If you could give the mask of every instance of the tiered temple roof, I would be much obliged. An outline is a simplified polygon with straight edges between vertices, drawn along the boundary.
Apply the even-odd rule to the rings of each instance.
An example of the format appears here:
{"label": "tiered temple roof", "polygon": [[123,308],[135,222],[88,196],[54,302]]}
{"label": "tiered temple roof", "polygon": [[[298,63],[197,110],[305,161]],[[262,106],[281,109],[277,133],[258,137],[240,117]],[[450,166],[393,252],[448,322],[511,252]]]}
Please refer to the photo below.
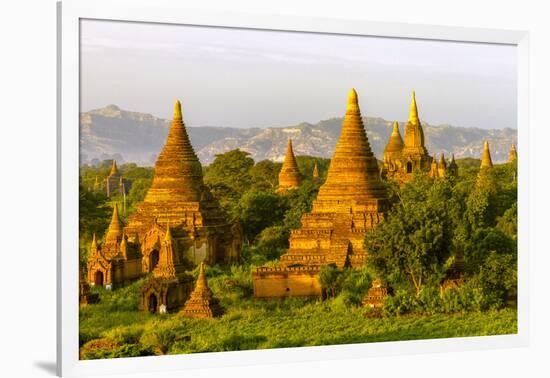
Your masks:
{"label": "tiered temple roof", "polygon": [[195,318],[212,318],[221,315],[222,309],[219,304],[219,302],[214,296],[208,285],[205,272],[204,263],[201,263],[195,288],[186,302],[183,309],[180,311],[180,315]]}
{"label": "tiered temple roof", "polygon": [[340,136],[330,163],[326,182],[322,185],[312,207],[312,211],[302,217],[301,228],[292,232],[290,239],[290,247],[287,253],[281,257],[280,263],[284,266],[316,266],[333,263],[340,267],[345,266],[361,266],[366,255],[363,246],[364,234],[382,220],[387,206],[387,195],[386,188],[381,180],[376,158],[372,153],[362,120],[356,91],[352,89],[349,94],[347,107]]}
{"label": "tiered temple roof", "polygon": [[290,189],[294,189],[299,187],[301,183],[301,174],[299,170],[293,150],[292,141],[290,138],[288,141],[287,149],[284,161],[278,176],[279,184],[278,190],[282,192]]}
{"label": "tiered temple roof", "polygon": [[410,108],[409,119],[405,127],[405,136],[403,154],[406,156],[417,156],[428,155],[428,152],[425,147],[425,140],[422,126],[419,118],[415,95],[413,90]]}

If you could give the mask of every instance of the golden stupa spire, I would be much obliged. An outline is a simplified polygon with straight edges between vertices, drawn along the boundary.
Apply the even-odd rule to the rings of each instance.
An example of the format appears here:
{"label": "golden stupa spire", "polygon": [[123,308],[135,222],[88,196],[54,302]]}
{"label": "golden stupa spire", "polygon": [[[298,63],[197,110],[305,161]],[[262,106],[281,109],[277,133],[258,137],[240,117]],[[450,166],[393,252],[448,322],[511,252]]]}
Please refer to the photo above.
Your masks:
{"label": "golden stupa spire", "polygon": [[317,162],[315,162],[315,163],[312,175],[312,179],[315,181],[317,181],[319,179],[319,175]]}
{"label": "golden stupa spire", "polygon": [[174,110],[173,119],[176,120],[182,120],[181,102],[178,100],[177,99],[174,105]]}
{"label": "golden stupa spire", "polygon": [[208,288],[205,271],[204,262],[201,262],[199,269],[199,274],[198,276],[196,285],[195,290],[203,290],[208,289]]}
{"label": "golden stupa spire", "polygon": [[107,231],[105,240],[109,242],[113,241],[118,242],[122,236],[122,223],[119,216],[118,205],[116,202],[114,207],[111,221]]}
{"label": "golden stupa spire", "polygon": [[403,148],[404,144],[399,129],[399,124],[396,120],[393,124],[393,128],[387,144],[384,150],[385,153],[390,152],[400,152]]}
{"label": "golden stupa spire", "polygon": [[91,249],[94,250],[98,249],[97,248],[96,234],[94,233],[93,232],[93,237],[91,245]]}
{"label": "golden stupa spire", "polygon": [[341,132],[329,167],[326,181],[320,188],[317,201],[326,200],[354,200],[358,202],[367,200],[387,198],[387,192],[381,180],[377,161],[372,152],[363,123],[358,103],[358,96],[355,89],[351,89],[348,95],[346,111],[342,124]]}
{"label": "golden stupa spire", "polygon": [[202,172],[202,167],[193,149],[182,118],[181,107],[181,103],[177,100],[174,106],[174,113],[173,118],[166,142],[161,151],[155,164],[154,177],[151,187],[148,191],[144,201],[147,202],[193,202],[200,201],[202,191],[204,186]]}
{"label": "golden stupa spire", "polygon": [[415,91],[413,89],[412,93],[412,97],[410,106],[409,121],[410,123],[415,124],[419,124],[420,122],[419,120],[417,107],[415,95]]}
{"label": "golden stupa spire", "polygon": [[517,153],[516,148],[514,143],[512,143],[509,153],[508,158],[508,163],[511,163],[517,160]]}
{"label": "golden stupa spire", "polygon": [[493,166],[489,148],[489,144],[487,140],[486,142],[485,140],[482,155],[481,164],[480,168],[492,168]]}
{"label": "golden stupa spire", "polygon": [[118,170],[117,166],[116,161],[114,158],[112,161],[112,164],[109,176],[114,176],[118,174]]}
{"label": "golden stupa spire", "polygon": [[296,160],[293,150],[292,141],[291,139],[288,139],[287,149],[284,161],[278,176],[279,180],[279,191],[285,191],[289,189],[293,189],[299,187],[301,183],[301,176]]}

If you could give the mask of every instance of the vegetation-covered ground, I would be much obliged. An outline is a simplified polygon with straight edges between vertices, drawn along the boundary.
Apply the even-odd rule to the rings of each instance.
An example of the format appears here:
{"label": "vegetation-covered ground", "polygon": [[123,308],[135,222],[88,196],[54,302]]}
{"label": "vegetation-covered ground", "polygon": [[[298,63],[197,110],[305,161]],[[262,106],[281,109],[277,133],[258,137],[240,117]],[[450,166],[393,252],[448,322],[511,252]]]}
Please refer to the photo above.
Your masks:
{"label": "vegetation-covered ground", "polygon": [[241,297],[244,293],[237,289],[224,296],[220,290],[224,283],[219,279],[211,278],[215,294],[220,297],[226,313],[219,319],[192,319],[181,317],[176,314],[156,315],[137,311],[137,294],[139,282],[127,288],[112,292],[100,290],[102,303],[82,308],[80,325],[81,345],[81,357],[86,359],[223,351],[376,342],[506,334],[517,333],[517,317],[515,309],[508,308],[499,310],[475,311],[447,314],[388,316],[378,318],[365,316],[366,308],[346,305],[341,297],[323,301],[292,298],[267,301]]}

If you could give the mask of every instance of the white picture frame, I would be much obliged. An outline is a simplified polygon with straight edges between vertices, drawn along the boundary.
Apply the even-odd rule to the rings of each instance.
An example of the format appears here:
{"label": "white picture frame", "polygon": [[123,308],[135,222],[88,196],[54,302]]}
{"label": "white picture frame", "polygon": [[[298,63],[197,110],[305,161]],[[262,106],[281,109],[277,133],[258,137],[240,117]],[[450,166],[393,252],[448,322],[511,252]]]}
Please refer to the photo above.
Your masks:
{"label": "white picture frame", "polygon": [[[529,169],[528,68],[529,34],[523,31],[466,28],[442,26],[371,22],[355,20],[315,18],[253,13],[203,10],[186,8],[175,0],[119,0],[103,1],[88,0],[84,1],[64,1],[58,4],[58,157],[58,182],[57,249],[57,373],[63,376],[73,376],[178,370],[206,367],[238,366],[256,364],[354,358],[363,358],[371,356],[458,351],[527,346],[529,338],[529,273],[528,216],[529,198],[528,193]],[[78,249],[79,105],[79,23],[81,19],[112,20],[291,31],[405,38],[516,45],[518,57],[517,83],[518,107],[518,153],[520,157],[518,168],[519,233],[518,276],[518,333],[514,335],[492,336],[311,347],[163,356],[79,361],[78,334],[78,254],[73,252]]]}

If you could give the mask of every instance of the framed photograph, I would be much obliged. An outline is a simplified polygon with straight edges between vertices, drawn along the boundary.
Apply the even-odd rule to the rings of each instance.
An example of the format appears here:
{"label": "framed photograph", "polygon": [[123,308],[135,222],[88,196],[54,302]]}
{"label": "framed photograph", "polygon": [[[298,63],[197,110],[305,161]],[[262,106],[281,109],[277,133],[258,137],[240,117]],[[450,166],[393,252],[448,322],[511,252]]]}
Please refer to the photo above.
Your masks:
{"label": "framed photograph", "polygon": [[268,363],[524,346],[528,341],[528,97],[528,32],[478,29],[187,9],[174,1],[115,1],[70,1],[58,3],[58,197],[58,375],[69,376],[158,371]]}

